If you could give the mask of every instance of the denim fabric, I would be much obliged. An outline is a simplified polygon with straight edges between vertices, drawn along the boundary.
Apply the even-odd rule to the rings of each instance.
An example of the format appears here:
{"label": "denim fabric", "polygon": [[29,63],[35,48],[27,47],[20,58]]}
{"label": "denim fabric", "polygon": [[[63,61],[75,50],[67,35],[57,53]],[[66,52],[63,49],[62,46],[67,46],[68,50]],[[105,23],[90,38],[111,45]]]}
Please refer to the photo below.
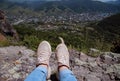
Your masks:
{"label": "denim fabric", "polygon": [[[38,67],[34,70],[33,71],[24,81],[46,81],[47,73],[47,69],[43,67],[40,66]],[[64,70],[60,71],[59,75],[60,79],[60,81],[77,81],[77,80],[72,72],[73,71],[71,71],[67,69],[68,70]]]}
{"label": "denim fabric", "polygon": [[38,67],[34,70],[33,69],[32,74],[31,72],[29,76],[28,74],[28,77],[23,81],[46,81],[47,73],[47,69],[43,67],[40,66]]}
{"label": "denim fabric", "polygon": [[73,73],[72,74],[72,70],[71,72],[68,68],[67,70],[64,70],[60,71],[59,75],[60,79],[60,81],[77,81],[77,80]]}

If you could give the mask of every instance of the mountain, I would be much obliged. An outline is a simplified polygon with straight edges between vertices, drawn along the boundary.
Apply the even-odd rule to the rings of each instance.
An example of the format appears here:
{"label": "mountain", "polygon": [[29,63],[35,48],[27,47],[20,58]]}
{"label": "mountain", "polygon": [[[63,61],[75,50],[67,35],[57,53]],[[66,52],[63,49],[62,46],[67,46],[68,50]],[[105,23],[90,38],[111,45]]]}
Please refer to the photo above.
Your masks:
{"label": "mountain", "polygon": [[39,6],[41,7],[37,9],[41,9],[39,10],[44,9],[48,9],[46,10],[53,9],[51,8],[57,7],[58,9],[65,10],[66,8],[71,10],[75,12],[79,12],[77,13],[82,12],[113,12],[111,11],[115,12],[120,11],[120,7],[119,7],[112,5],[107,4],[102,2],[89,0],[63,0],[58,2],[56,1],[52,2],[48,2]]}
{"label": "mountain", "polygon": [[104,19],[98,23],[96,28],[100,33],[101,31],[101,35],[104,35],[105,39],[112,42],[113,45],[112,46],[111,51],[115,53],[120,53],[120,12],[119,14],[113,15],[109,17]]}
{"label": "mountain", "polygon": [[97,26],[96,27],[95,26],[96,30],[98,30],[101,35],[104,35],[106,40],[111,41],[115,40],[120,38],[120,13],[113,15],[102,20],[98,22]]}
{"label": "mountain", "polygon": [[117,1],[109,1],[105,3],[113,4],[119,6],[120,6],[120,0],[115,0]]}
{"label": "mountain", "polygon": [[5,9],[10,8],[15,6],[19,6],[24,8],[28,8],[32,9],[36,11],[42,11],[47,12],[52,11],[50,12],[59,11],[63,11],[61,12],[67,11],[78,12],[76,13],[85,12],[120,12],[120,7],[113,5],[105,3],[99,1],[87,0],[67,0],[55,1],[57,0],[53,1],[47,1],[49,0],[45,1],[25,1],[24,3],[20,3],[12,2],[8,4],[6,4],[7,7],[6,7],[5,6],[5,2],[4,5],[3,4],[1,1],[0,5],[0,9],[4,7],[3,6],[6,8],[3,8]]}
{"label": "mountain", "polygon": [[113,15],[104,19],[98,23],[98,26],[102,27],[104,31],[108,31],[113,33],[116,34],[120,35],[120,31],[119,33],[120,29],[120,12],[119,14]]}
{"label": "mountain", "polygon": [[109,26],[120,27],[120,13],[116,14],[106,18],[101,21],[100,21],[98,25],[103,26]]}

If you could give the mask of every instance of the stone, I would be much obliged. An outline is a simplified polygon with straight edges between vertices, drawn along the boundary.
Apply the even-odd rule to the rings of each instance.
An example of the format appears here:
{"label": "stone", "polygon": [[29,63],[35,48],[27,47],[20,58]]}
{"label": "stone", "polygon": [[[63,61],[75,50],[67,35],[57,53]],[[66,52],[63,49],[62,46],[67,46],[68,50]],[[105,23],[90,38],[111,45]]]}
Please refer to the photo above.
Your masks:
{"label": "stone", "polygon": [[88,74],[93,75],[97,77],[101,77],[103,74],[99,72],[91,72]]}
{"label": "stone", "polygon": [[117,68],[117,71],[120,71],[120,64],[114,64],[113,66],[114,66],[116,70]]}
{"label": "stone", "polygon": [[21,60],[16,60],[15,63],[15,65],[21,64],[22,63]]}
{"label": "stone", "polygon": [[7,71],[11,74],[14,74],[16,71],[13,69],[11,69]]}
{"label": "stone", "polygon": [[114,68],[111,66],[112,67],[107,67],[106,69],[106,73],[110,73],[114,72]]}
{"label": "stone", "polygon": [[120,72],[117,72],[116,74],[116,78],[120,80]]}
{"label": "stone", "polygon": [[4,48],[0,48],[0,54],[7,54],[8,53],[6,49]]}
{"label": "stone", "polygon": [[115,80],[115,73],[110,73],[107,75],[109,75],[111,80]]}
{"label": "stone", "polygon": [[83,61],[87,61],[88,60],[88,56],[82,52],[80,54],[80,60]]}
{"label": "stone", "polygon": [[110,65],[104,63],[99,66],[102,68],[105,72],[109,66],[110,68]]}
{"label": "stone", "polygon": [[83,65],[88,64],[86,62],[82,61],[77,58],[75,58],[75,64],[81,66],[79,65]]}
{"label": "stone", "polygon": [[0,77],[5,78],[6,78],[6,79],[10,77],[10,75],[9,74],[5,74]]}
{"label": "stone", "polygon": [[101,77],[101,81],[111,81],[110,76],[106,74],[105,74]]}
{"label": "stone", "polygon": [[13,76],[13,78],[18,79],[20,78],[20,74],[19,73],[15,73]]}
{"label": "stone", "polygon": [[97,57],[100,53],[100,51],[94,48],[90,48],[89,53],[90,56]]}
{"label": "stone", "polygon": [[120,80],[120,64],[115,64],[113,65],[115,68],[114,72],[116,73],[116,78]]}
{"label": "stone", "polygon": [[96,60],[96,58],[90,57],[88,57],[87,60],[87,62],[91,63],[89,62],[95,62]]}
{"label": "stone", "polygon": [[[80,52],[72,49],[73,50],[69,50],[70,52],[70,68],[77,78],[78,81],[119,81],[120,79],[120,63],[118,61],[120,57],[120,55],[118,54],[110,53],[106,53],[106,52],[101,55],[97,57],[92,57]],[[37,57],[35,55],[37,54],[34,51],[23,46],[11,46],[7,47],[0,47],[0,59],[1,57],[0,62],[1,60],[0,65],[0,80],[3,81],[24,81],[24,80],[31,72],[32,71],[36,68],[36,61]],[[57,58],[55,56],[55,52],[53,52],[50,59],[50,64],[52,71],[52,75],[50,76],[54,75],[54,77],[56,77],[57,67]],[[108,55],[109,56],[115,59],[111,61],[111,64],[110,64],[103,62],[103,57],[102,60],[100,56],[104,56],[104,54]],[[58,81],[56,80],[52,78],[51,81]]]}
{"label": "stone", "polygon": [[97,66],[96,66],[89,68],[91,72],[94,72],[103,73],[104,71],[101,67]]}
{"label": "stone", "polygon": [[[79,79],[80,75],[82,77],[84,77],[90,72],[89,69],[82,66],[74,66],[76,67],[72,68],[72,70],[75,74],[75,76],[76,74]],[[79,70],[78,71],[78,69],[79,69]]]}
{"label": "stone", "polygon": [[111,64],[112,61],[112,57],[109,55],[105,54],[100,56],[102,57],[101,58],[104,63]]}
{"label": "stone", "polygon": [[90,48],[90,51],[94,52],[98,52],[100,51],[94,48]]}
{"label": "stone", "polygon": [[29,49],[25,49],[27,50],[20,50],[20,54],[21,53],[25,56],[29,56],[27,55],[32,56],[36,53],[35,52]]}
{"label": "stone", "polygon": [[93,75],[88,75],[85,77],[85,81],[101,81],[101,79]]}
{"label": "stone", "polygon": [[90,62],[89,65],[93,67],[97,66],[97,63],[95,62]]}

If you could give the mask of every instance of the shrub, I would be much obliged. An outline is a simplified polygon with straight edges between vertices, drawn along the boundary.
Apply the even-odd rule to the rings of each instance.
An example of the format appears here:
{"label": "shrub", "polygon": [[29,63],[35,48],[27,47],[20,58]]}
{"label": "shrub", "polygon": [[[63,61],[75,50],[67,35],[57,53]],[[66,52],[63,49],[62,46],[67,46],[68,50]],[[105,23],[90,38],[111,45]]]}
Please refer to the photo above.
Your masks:
{"label": "shrub", "polygon": [[117,40],[113,42],[113,47],[111,47],[111,52],[118,53],[120,53],[120,40]]}
{"label": "shrub", "polygon": [[5,46],[9,46],[10,42],[9,44],[9,41],[5,40],[6,41],[0,41],[0,47]]}
{"label": "shrub", "polygon": [[24,45],[34,50],[36,50],[40,42],[40,40],[35,36],[30,35],[32,36],[25,35],[27,36],[24,36],[24,40],[23,41]]}
{"label": "shrub", "polygon": [[56,47],[60,42],[61,41],[57,38],[59,37],[63,37],[65,41],[65,44],[71,48],[72,48],[82,51],[86,53],[89,51],[89,48],[95,48],[101,50],[107,49],[108,50],[109,45],[112,45],[108,43],[107,43],[105,39],[100,35],[102,34],[98,34],[98,32],[93,29],[91,29],[91,27],[84,28],[80,28],[76,30],[77,29],[72,30],[74,29],[64,29],[64,27],[61,27],[55,30],[36,30],[35,27],[30,26],[30,27],[26,24],[22,24],[14,26],[18,33],[20,37],[20,39],[19,43],[35,50],[36,50],[40,42],[40,41],[45,40],[49,41],[52,47],[52,49],[55,49]]}

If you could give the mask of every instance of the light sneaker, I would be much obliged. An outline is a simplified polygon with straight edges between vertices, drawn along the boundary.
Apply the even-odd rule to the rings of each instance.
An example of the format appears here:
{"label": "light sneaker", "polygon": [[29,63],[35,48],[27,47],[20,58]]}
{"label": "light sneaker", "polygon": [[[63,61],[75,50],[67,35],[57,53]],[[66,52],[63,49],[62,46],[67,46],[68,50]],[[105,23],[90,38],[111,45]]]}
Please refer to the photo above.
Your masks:
{"label": "light sneaker", "polygon": [[47,79],[49,79],[51,74],[51,69],[49,65],[49,59],[51,55],[52,51],[51,53],[51,48],[50,44],[46,41],[44,41],[40,43],[37,51],[37,58],[38,56],[37,61],[37,66],[42,65],[47,65],[48,69],[48,72]]}
{"label": "light sneaker", "polygon": [[67,46],[64,44],[64,42],[63,38],[59,37],[59,39],[60,39],[62,43],[57,46],[56,51],[57,51],[56,55],[58,62],[58,70],[59,68],[59,67],[64,66],[68,67],[69,69],[69,54]]}

